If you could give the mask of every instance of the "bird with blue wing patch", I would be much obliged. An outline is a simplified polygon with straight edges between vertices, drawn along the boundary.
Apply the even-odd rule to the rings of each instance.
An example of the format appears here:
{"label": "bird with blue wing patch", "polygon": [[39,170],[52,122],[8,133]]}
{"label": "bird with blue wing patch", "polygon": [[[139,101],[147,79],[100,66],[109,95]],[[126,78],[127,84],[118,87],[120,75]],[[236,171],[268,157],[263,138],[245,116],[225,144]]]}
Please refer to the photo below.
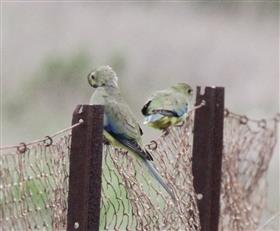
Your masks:
{"label": "bird with blue wing patch", "polygon": [[143,161],[149,172],[153,176],[172,198],[174,201],[175,199],[174,193],[165,183],[163,179],[154,167],[153,158],[149,152],[144,147],[141,136],[142,135],[142,131],[134,115],[125,101],[122,96],[118,86],[118,79],[116,74],[110,66],[100,66],[88,75],[88,82],[95,90],[90,100],[90,105],[104,105],[104,135],[106,139],[111,145],[120,147],[134,154]]}
{"label": "bird with blue wing patch", "polygon": [[142,114],[145,116],[144,123],[151,127],[162,130],[166,130],[169,126],[178,124],[186,118],[187,114],[190,109],[191,104],[193,95],[193,90],[188,84],[182,83],[177,83],[177,84],[166,89],[155,92],[148,100],[145,104],[142,109]]}

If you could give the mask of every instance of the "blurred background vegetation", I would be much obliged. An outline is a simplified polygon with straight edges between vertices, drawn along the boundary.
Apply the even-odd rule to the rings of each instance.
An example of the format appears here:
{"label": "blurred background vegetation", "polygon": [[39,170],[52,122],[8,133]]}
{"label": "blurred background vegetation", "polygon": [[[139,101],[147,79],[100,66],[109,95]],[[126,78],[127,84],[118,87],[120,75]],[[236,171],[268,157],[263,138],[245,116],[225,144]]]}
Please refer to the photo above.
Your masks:
{"label": "blurred background vegetation", "polygon": [[[109,3],[95,2],[88,3],[24,2],[7,2],[3,2],[2,29],[3,46],[2,53],[3,60],[2,77],[2,145],[17,143],[44,136],[70,125],[72,112],[77,104],[88,103],[92,90],[87,83],[86,76],[94,67],[104,64],[112,65],[119,76],[121,90],[138,118],[142,120],[140,109],[148,96],[155,90],[167,87],[173,83],[185,81],[194,86],[226,86],[226,106],[237,113],[243,113],[255,118],[270,117],[279,111],[279,3],[275,1],[257,2],[150,2],[113,2]],[[279,155],[275,155],[269,172],[271,203],[275,209],[279,211]],[[156,134],[145,127],[146,141]]]}

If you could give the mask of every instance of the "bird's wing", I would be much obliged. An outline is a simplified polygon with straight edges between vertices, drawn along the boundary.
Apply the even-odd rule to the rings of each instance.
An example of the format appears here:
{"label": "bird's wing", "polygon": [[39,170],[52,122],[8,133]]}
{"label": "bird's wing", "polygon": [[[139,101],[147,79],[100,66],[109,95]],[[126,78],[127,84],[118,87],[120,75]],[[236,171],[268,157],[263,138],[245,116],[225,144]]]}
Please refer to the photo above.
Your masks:
{"label": "bird's wing", "polygon": [[170,116],[179,117],[177,113],[176,112],[176,111],[169,110],[163,109],[155,109],[151,112],[154,114],[160,114],[164,116]]}
{"label": "bird's wing", "polygon": [[167,106],[168,108],[168,104],[170,109],[171,103],[171,92],[166,90],[161,90],[163,91],[158,91],[153,94],[148,100],[145,104],[142,109],[142,114],[145,115],[149,115],[154,114],[153,111],[157,109],[166,109]]}
{"label": "bird's wing", "polygon": [[118,102],[114,100],[108,100],[105,106],[106,122],[104,129],[119,142],[126,147],[132,151],[136,152],[138,154],[143,158],[149,160],[153,159],[151,155],[143,148],[141,137],[141,132],[140,127],[135,118],[129,107],[126,103],[122,102]]}
{"label": "bird's wing", "polygon": [[170,90],[165,90],[156,92],[147,102],[143,107],[142,110],[143,115],[162,114],[160,115],[168,116],[172,116],[179,117],[184,114],[187,110],[188,105],[186,96],[178,92],[168,89]]}

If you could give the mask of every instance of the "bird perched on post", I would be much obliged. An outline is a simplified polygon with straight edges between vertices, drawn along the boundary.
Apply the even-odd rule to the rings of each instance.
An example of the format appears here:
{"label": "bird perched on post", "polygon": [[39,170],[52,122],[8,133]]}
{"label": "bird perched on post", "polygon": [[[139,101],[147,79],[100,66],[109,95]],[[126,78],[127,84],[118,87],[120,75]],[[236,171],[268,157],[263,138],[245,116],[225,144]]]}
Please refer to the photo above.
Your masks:
{"label": "bird perched on post", "polygon": [[182,83],[177,83],[177,84],[166,89],[155,92],[148,100],[145,104],[142,109],[142,114],[145,116],[144,123],[151,127],[162,130],[166,130],[169,126],[178,124],[186,118],[189,109],[192,101],[193,94],[193,90],[188,84]]}
{"label": "bird perched on post", "polygon": [[104,105],[104,135],[106,139],[111,145],[120,147],[134,154],[141,159],[149,171],[149,172],[160,184],[168,193],[174,201],[175,197],[173,193],[166,184],[153,165],[153,158],[149,152],[145,148],[141,139],[142,131],[134,115],[125,101],[122,96],[118,86],[118,79],[116,74],[110,66],[106,66],[99,67],[88,75],[88,82],[95,90],[90,100],[90,105]]}

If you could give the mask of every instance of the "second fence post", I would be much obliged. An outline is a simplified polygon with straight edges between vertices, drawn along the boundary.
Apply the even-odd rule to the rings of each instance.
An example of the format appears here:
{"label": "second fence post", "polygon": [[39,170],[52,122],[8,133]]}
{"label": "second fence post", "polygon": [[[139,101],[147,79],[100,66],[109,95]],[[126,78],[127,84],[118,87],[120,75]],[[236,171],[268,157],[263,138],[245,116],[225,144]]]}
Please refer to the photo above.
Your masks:
{"label": "second fence post", "polygon": [[70,162],[69,190],[68,201],[67,231],[95,231],[99,230],[100,203],[101,195],[101,178],[102,156],[103,132],[103,127],[104,107],[99,105],[94,106],[90,105],[80,105],[74,110],[72,124],[77,124],[80,120],[84,120],[82,124],[73,128],[72,133],[71,145]]}
{"label": "second fence post", "polygon": [[204,100],[206,104],[195,112],[193,149],[193,166],[194,186],[195,190],[198,195],[198,205],[201,228],[202,231],[218,231],[220,202],[221,172],[222,159],[223,139],[224,102],[224,88],[220,87],[206,87],[204,94],[201,94],[201,90],[199,86],[197,89],[196,105],[198,105]]}

